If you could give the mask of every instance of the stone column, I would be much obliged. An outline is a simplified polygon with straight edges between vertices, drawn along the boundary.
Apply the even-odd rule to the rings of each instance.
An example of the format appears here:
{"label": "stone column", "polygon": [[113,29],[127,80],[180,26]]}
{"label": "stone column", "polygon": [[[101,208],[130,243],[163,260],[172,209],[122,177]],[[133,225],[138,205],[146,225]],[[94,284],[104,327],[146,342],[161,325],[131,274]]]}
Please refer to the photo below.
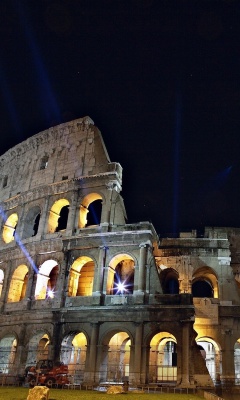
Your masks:
{"label": "stone column", "polygon": [[133,380],[135,384],[139,384],[141,381],[141,371],[142,351],[142,340],[143,328],[143,324],[141,323],[135,323],[136,328],[135,337],[134,356],[134,370],[130,372],[133,372],[132,380]]}
{"label": "stone column", "polygon": [[[17,242],[22,238],[23,232],[25,226],[25,222],[23,217],[25,213],[25,208],[26,210],[25,204],[23,208],[22,206],[20,213],[19,211],[18,216],[18,224],[15,231],[15,241],[17,241]],[[21,220],[21,223],[19,223],[20,222]],[[26,218],[26,215],[25,216]]]}
{"label": "stone column", "polygon": [[94,296],[99,296],[102,294],[103,290],[103,284],[104,272],[106,261],[106,255],[108,248],[104,246],[100,246],[99,251],[99,257],[98,266],[96,270],[95,268],[96,273],[95,282],[95,289],[93,293]]}
{"label": "stone column", "polygon": [[143,292],[145,291],[146,269],[146,264],[148,245],[146,244],[142,244],[138,247],[140,247],[140,252],[139,267],[138,286],[138,292],[144,293]]}
{"label": "stone column", "polygon": [[31,306],[31,302],[35,300],[35,293],[37,280],[38,274],[34,273],[32,279],[32,283],[30,292],[30,296],[29,297],[31,301],[29,305],[29,309]]}
{"label": "stone column", "polygon": [[33,267],[29,267],[30,270],[27,285],[25,297],[27,300],[27,306],[28,310],[30,308],[31,300],[32,288],[34,280],[34,272],[32,268]]}
{"label": "stone column", "polygon": [[[2,289],[0,305],[0,310],[1,312],[4,308],[5,303],[6,305],[7,300],[8,292],[10,285],[11,277],[12,277],[12,273],[11,266],[12,268],[12,263],[10,260],[7,264],[7,268],[5,268],[4,273],[4,277]],[[11,275],[10,274],[11,272]]]}
{"label": "stone column", "polygon": [[224,346],[222,350],[222,372],[221,379],[223,387],[230,388],[235,384],[235,375],[234,354],[234,341],[232,337],[232,333],[231,329],[225,329],[224,333]]}
{"label": "stone column", "polygon": [[180,386],[184,387],[188,387],[190,386],[189,373],[190,372],[189,365],[190,361],[189,346],[190,341],[189,340],[189,332],[190,322],[188,321],[183,321],[182,330],[182,345],[181,364],[182,377]]}
{"label": "stone column", "polygon": [[140,380],[142,384],[148,383],[149,379],[149,364],[150,350],[150,346],[142,346],[142,352],[141,369],[141,376]]}
{"label": "stone column", "polygon": [[48,358],[54,361],[55,362],[60,361],[62,348],[62,331],[63,325],[60,323],[54,323],[51,337],[51,341],[49,345],[48,346]]}
{"label": "stone column", "polygon": [[14,363],[14,365],[18,374],[23,375],[25,371],[27,358],[27,353],[24,343],[26,335],[26,324],[22,324],[21,327],[18,338],[18,342],[16,352]]}
{"label": "stone column", "polygon": [[48,221],[49,215],[48,211],[49,201],[49,196],[45,198],[45,202],[41,213],[40,222],[39,220],[38,234],[42,236],[40,237],[44,237],[46,233],[47,235],[48,229]]}
{"label": "stone column", "polygon": [[75,224],[76,217],[77,199],[77,194],[75,191],[72,196],[71,202],[69,206],[69,210],[67,223],[66,232],[67,235],[71,235],[73,232],[77,227],[78,226],[76,222]]}
{"label": "stone column", "polygon": [[107,345],[98,345],[97,348],[96,366],[95,369],[95,381],[98,382],[104,382],[108,380],[108,358],[109,346]]}
{"label": "stone column", "polygon": [[53,360],[54,360],[55,352],[55,345],[53,344],[49,344],[48,347],[48,359]]}
{"label": "stone column", "polygon": [[96,363],[97,355],[97,349],[99,330],[99,324],[97,323],[91,323],[91,336],[89,353],[88,368],[89,372],[88,373],[88,380],[91,382],[95,382]]}

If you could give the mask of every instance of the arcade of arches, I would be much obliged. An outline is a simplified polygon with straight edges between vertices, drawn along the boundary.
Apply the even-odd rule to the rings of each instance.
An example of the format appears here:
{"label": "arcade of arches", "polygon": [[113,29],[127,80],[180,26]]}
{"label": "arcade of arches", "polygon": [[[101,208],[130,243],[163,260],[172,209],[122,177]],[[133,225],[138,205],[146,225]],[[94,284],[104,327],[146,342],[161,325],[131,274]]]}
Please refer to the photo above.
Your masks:
{"label": "arcade of arches", "polygon": [[[121,382],[126,378],[132,377],[133,382],[137,372],[139,353],[136,352],[139,348],[136,343],[137,331],[134,338],[130,337],[128,332],[124,331],[111,331],[105,333],[98,351],[94,356],[97,367],[94,372],[95,380],[103,382]],[[169,332],[159,332],[154,335],[148,344],[144,345],[145,351],[143,355],[146,360],[146,369],[147,381],[150,383],[162,382],[177,383],[178,378],[177,373],[178,345],[175,336]],[[91,375],[91,367],[88,360],[91,356],[91,342],[92,338],[85,332],[76,331],[68,334],[62,340],[58,356],[59,360],[69,366],[69,373],[82,380]],[[41,331],[32,336],[27,344],[26,366],[34,365],[40,360],[52,359],[53,344],[48,333]],[[218,344],[210,338],[206,337],[197,338],[197,344],[206,363],[207,368],[212,379],[216,381],[222,373],[222,363],[221,350]],[[18,339],[13,335],[4,337],[0,341],[0,367],[2,373],[9,373],[14,371],[15,362],[18,344]],[[240,344],[240,339],[238,339],[234,347],[235,383],[238,384],[240,377]]]}
{"label": "arcade of arches", "polygon": [[151,222],[145,221],[128,224],[124,201],[121,195],[122,185],[122,168],[119,163],[111,162],[101,134],[90,117],[85,117],[50,128],[15,146],[0,157],[1,172],[0,187],[1,222],[0,257],[0,377],[4,374],[15,376],[24,373],[25,368],[42,360],[65,363],[77,381],[98,382],[129,380],[131,384],[159,383],[172,384],[187,388],[204,387],[214,388],[214,385],[240,385],[240,339],[239,335],[240,295],[240,228],[205,228],[203,236],[197,237],[197,231],[181,232],[178,238],[160,238]]}
{"label": "arcade of arches", "polygon": [[[68,334],[62,339],[60,352],[57,356],[61,361],[69,366],[69,372],[74,375],[78,374],[78,379],[83,380],[89,376],[102,381],[121,381],[127,377],[134,381],[138,375],[144,374],[146,382],[173,382],[177,383],[179,379],[177,370],[178,356],[178,345],[176,337],[170,332],[165,331],[155,334],[148,343],[143,344],[141,338],[141,359],[146,359],[144,371],[136,371],[134,367],[143,368],[137,365],[142,362],[136,354],[138,332],[139,326],[134,334],[130,335],[126,332],[107,333],[101,344],[98,344],[98,354],[93,355],[94,351],[91,348],[92,333],[74,331]],[[106,294],[118,296],[132,294],[134,289],[135,261],[133,257],[126,253],[115,255],[110,261],[106,281]],[[95,270],[95,262],[93,258],[86,256],[80,256],[74,260],[69,269],[67,292],[68,297],[85,296],[92,296]],[[40,265],[36,277],[34,295],[36,300],[50,299],[55,297],[58,290],[58,281],[61,267],[54,259],[48,259]],[[211,337],[198,337],[196,342],[212,381],[217,382],[222,373],[222,352],[220,346]],[[25,347],[27,351],[25,366],[33,365],[39,360],[51,358],[54,346],[54,341],[48,333],[40,332],[30,338]],[[7,299],[8,303],[22,302],[25,298],[29,279],[29,268],[23,264],[16,268],[11,278]],[[0,342],[0,370],[6,373],[14,369],[14,362],[18,345],[18,339],[15,335],[2,338]],[[193,294],[200,296],[195,286],[195,282],[204,282],[202,289],[203,297],[213,298],[214,294],[218,294],[216,276],[206,268],[197,271],[194,276],[192,288]],[[163,286],[166,290],[174,293],[178,287],[178,274],[172,269],[165,268],[160,276]],[[238,339],[234,346],[235,384],[239,384],[240,378],[240,339]],[[89,359],[90,355],[97,367],[93,372],[89,365]],[[4,273],[0,269],[2,285],[4,280]]]}

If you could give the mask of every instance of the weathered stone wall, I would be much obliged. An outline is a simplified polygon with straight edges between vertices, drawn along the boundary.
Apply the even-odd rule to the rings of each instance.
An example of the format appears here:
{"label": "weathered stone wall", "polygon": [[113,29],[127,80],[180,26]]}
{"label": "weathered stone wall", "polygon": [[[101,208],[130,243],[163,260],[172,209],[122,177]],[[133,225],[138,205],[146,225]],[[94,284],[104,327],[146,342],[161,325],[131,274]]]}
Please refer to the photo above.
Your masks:
{"label": "weathered stone wall", "polygon": [[[22,372],[27,365],[36,363],[40,353],[53,360],[62,360],[69,362],[72,370],[79,368],[80,350],[86,356],[85,364],[79,374],[85,380],[98,382],[111,376],[113,368],[118,368],[117,377],[124,372],[134,384],[156,381],[160,376],[157,371],[163,367],[157,358],[165,344],[170,342],[177,347],[177,374],[173,381],[184,387],[199,385],[211,386],[215,376],[210,377],[199,348],[192,345],[193,341],[206,336],[217,343],[223,352],[223,379],[232,374],[232,364],[225,361],[232,357],[234,344],[237,339],[238,319],[234,313],[240,305],[238,282],[233,278],[230,260],[229,233],[207,230],[206,237],[200,239],[193,235],[183,235],[178,239],[163,239],[160,243],[154,228],[149,221],[126,225],[126,213],[121,195],[122,183],[122,167],[117,163],[111,163],[100,133],[88,116],[47,130],[36,135],[6,152],[0,159],[2,174],[0,195],[2,220],[0,226],[1,237],[0,244],[0,348],[8,349],[11,358],[0,357],[0,367],[8,371]],[[214,294],[211,298],[192,298],[192,284],[201,279],[209,280]],[[122,358],[118,365],[113,365],[114,356],[111,352],[111,342],[117,333],[125,338],[120,346],[114,344]],[[96,223],[87,223],[91,204],[96,201],[101,201],[100,220]],[[58,228],[63,207],[67,207],[67,215],[64,227]],[[122,279],[128,285],[121,293],[116,290],[117,282]],[[175,278],[178,282],[177,293],[170,293],[170,284]],[[231,232],[231,240],[235,245],[235,258],[237,261],[237,244],[236,233]],[[130,342],[128,363],[123,357],[126,344]],[[226,344],[226,335],[232,334],[231,344]],[[73,345],[77,340],[85,342],[80,346]],[[7,360],[15,358],[14,366]]]}

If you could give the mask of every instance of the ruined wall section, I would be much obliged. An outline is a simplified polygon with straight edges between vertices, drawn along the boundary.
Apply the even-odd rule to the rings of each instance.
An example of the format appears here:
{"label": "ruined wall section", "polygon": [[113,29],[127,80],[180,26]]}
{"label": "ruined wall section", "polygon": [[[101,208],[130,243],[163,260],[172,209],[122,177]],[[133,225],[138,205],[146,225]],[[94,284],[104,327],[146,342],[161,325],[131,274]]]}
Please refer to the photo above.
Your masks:
{"label": "ruined wall section", "polygon": [[62,124],[39,133],[12,148],[0,157],[1,176],[0,179],[0,202],[34,188],[69,179],[79,178],[78,177],[95,175],[101,173],[106,173],[110,170],[118,168],[119,177],[121,182],[121,168],[111,164],[99,130],[94,125],[93,121],[89,117],[86,117]]}
{"label": "ruined wall section", "polygon": [[[232,265],[232,254],[237,261],[237,250],[233,251],[234,248],[233,243],[238,242],[236,235],[229,240],[230,237],[226,229],[211,228],[206,228],[205,237],[201,238],[187,236],[174,239],[167,238],[162,240],[158,249],[154,252],[160,275],[166,268],[170,268],[176,271],[178,276],[180,293],[191,293],[191,289],[192,283],[197,274],[200,276],[202,270],[202,279],[206,279],[213,280],[214,293],[213,297],[221,302],[231,302],[231,304],[239,304],[239,295],[237,281],[233,279],[234,275]],[[235,275],[238,279],[237,272],[237,266]]]}

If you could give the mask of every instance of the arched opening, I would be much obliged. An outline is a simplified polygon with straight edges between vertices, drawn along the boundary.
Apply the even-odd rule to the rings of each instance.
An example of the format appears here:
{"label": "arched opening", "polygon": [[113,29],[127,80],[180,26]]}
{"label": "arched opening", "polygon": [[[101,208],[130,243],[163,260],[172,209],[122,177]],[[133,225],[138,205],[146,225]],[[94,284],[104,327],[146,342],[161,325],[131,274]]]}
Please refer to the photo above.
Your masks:
{"label": "arched opening", "polygon": [[26,367],[30,366],[34,366],[38,363],[37,362],[41,360],[45,360],[49,359],[49,348],[50,340],[48,334],[47,334],[43,332],[38,332],[30,339],[28,347],[28,353],[27,358]]}
{"label": "arched opening", "polygon": [[65,199],[60,199],[54,203],[50,211],[48,223],[48,233],[52,233],[62,231],[66,230],[68,217],[69,209],[69,201]]}
{"label": "arched opening", "polygon": [[204,298],[213,298],[213,289],[211,284],[208,280],[202,279],[197,279],[199,280],[195,280],[192,285],[192,293],[193,297]]}
{"label": "arched opening", "polygon": [[102,205],[102,197],[97,193],[91,193],[84,197],[80,206],[80,208],[78,226],[81,229],[86,227],[99,225],[101,221]]}
{"label": "arched opening", "polygon": [[16,352],[17,345],[17,341],[15,337],[12,335],[10,335],[5,337],[0,340],[0,372],[3,373],[9,373],[14,370],[14,364]]}
{"label": "arched opening", "polygon": [[192,293],[193,297],[206,298],[218,298],[218,282],[217,277],[215,273],[211,268],[207,267],[202,267],[200,268],[194,272],[194,275],[192,279]]}
{"label": "arched opening", "polygon": [[23,232],[22,236],[22,240],[23,239],[35,236],[37,234],[38,230],[39,223],[40,217],[40,209],[37,205],[29,210],[25,219]]}
{"label": "arched opening", "polygon": [[78,332],[73,332],[66,336],[62,342],[61,347],[60,359],[64,364],[68,365],[69,374],[73,376],[73,383],[81,383],[84,379],[84,375],[86,359],[87,341],[85,334],[81,332],[77,333]]}
{"label": "arched opening", "polygon": [[162,383],[167,382],[177,382],[177,344],[176,339],[171,333],[167,332],[160,332],[153,337],[150,343],[149,363],[148,374],[148,382],[158,382]]}
{"label": "arched opening", "polygon": [[40,161],[39,168],[41,170],[43,170],[47,168],[49,157],[48,155],[44,155],[41,159]]}
{"label": "arched opening", "polygon": [[165,294],[179,294],[179,286],[178,275],[177,271],[172,268],[166,268],[160,271],[160,279],[164,295]]}
{"label": "arched opening", "polygon": [[3,230],[2,236],[3,240],[5,243],[9,243],[14,240],[15,232],[18,221],[18,216],[16,213],[12,213],[7,219],[4,225]]}
{"label": "arched opening", "polygon": [[100,381],[105,382],[121,382],[124,380],[129,380],[130,372],[130,353],[131,341],[129,336],[126,332],[122,331],[113,334],[108,343],[104,348],[102,362],[100,370]]}
{"label": "arched opening", "polygon": [[0,271],[0,297],[1,297],[3,285],[4,279],[4,272],[1,268]]}
{"label": "arched opening", "polygon": [[99,225],[101,221],[102,204],[102,200],[100,199],[98,199],[89,204],[88,210],[87,221],[86,227],[92,226]]}
{"label": "arched opening", "polygon": [[196,340],[203,358],[205,359],[206,365],[207,368],[210,376],[213,381],[214,382],[218,381],[220,376],[222,372],[222,366],[221,353],[219,345],[212,339],[207,337],[201,337]]}
{"label": "arched opening", "polygon": [[8,295],[7,302],[17,302],[21,301],[25,297],[28,279],[28,267],[25,265],[20,265],[14,272],[10,283]]}
{"label": "arched opening", "polygon": [[118,295],[123,295],[132,294],[134,289],[134,268],[135,264],[133,259],[130,255],[126,254],[119,254],[114,257],[111,261],[109,265],[108,273],[107,286],[107,294]]}
{"label": "arched opening", "polygon": [[59,215],[58,224],[57,229],[56,227],[56,232],[62,231],[66,229],[67,225],[68,216],[69,212],[69,205],[67,205],[63,207],[62,208]]}
{"label": "arched opening", "polygon": [[91,296],[93,288],[94,272],[95,266],[93,261],[90,257],[82,256],[75,260],[71,267],[69,275],[68,295],[73,297],[78,296]]}
{"label": "arched opening", "polygon": [[52,299],[55,297],[57,284],[57,280],[59,272],[59,267],[56,262],[55,260],[47,260],[40,266],[38,276],[37,274],[37,279],[35,293],[35,299],[37,300],[48,299]]}

